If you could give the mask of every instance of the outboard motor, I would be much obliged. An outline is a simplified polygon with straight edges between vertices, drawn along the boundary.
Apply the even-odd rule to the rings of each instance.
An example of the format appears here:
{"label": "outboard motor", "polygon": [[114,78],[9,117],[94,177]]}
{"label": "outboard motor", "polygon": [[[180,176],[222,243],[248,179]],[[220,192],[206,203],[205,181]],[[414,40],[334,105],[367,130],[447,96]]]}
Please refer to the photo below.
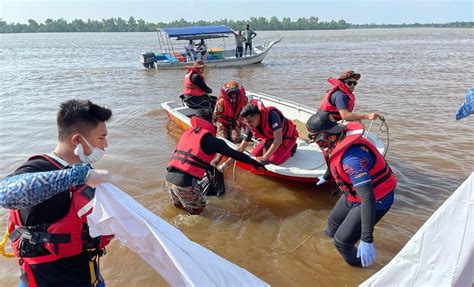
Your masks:
{"label": "outboard motor", "polygon": [[141,53],[140,56],[140,61],[143,65],[144,67],[149,68],[154,68],[154,63],[156,60],[155,54],[152,52],[147,52],[145,53]]}

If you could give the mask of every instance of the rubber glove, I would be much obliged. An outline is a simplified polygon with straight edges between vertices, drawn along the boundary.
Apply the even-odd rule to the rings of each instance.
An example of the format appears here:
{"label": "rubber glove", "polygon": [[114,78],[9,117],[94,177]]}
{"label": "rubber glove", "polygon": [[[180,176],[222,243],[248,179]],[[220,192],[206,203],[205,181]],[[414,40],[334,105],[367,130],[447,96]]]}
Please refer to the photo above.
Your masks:
{"label": "rubber glove", "polygon": [[108,171],[107,170],[95,169],[90,169],[86,180],[86,185],[93,187],[95,187],[100,184],[106,182],[111,182],[111,177]]}
{"label": "rubber glove", "polygon": [[363,267],[368,267],[374,263],[376,255],[375,252],[375,248],[373,243],[368,243],[361,240],[358,247],[357,254],[357,258],[361,258],[361,262]]}
{"label": "rubber glove", "polygon": [[316,182],[316,186],[322,185],[322,184],[326,182],[326,178],[325,180],[324,176],[319,176],[317,179],[319,180]]}

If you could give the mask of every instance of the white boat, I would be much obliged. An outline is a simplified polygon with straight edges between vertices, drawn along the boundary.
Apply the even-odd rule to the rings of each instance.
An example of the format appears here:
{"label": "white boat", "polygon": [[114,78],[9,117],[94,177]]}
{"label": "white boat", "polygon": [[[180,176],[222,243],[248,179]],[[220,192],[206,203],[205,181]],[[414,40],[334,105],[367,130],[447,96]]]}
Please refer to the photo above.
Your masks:
{"label": "white boat", "polygon": [[[294,122],[297,126],[300,136],[297,140],[298,147],[296,153],[284,163],[280,165],[269,164],[265,166],[267,171],[256,170],[251,166],[239,162],[237,165],[256,174],[272,176],[295,181],[312,182],[316,182],[316,178],[324,174],[327,167],[320,148],[314,143],[310,143],[306,137],[308,134],[305,125],[310,116],[316,113],[316,109],[294,102],[273,97],[267,94],[247,91],[248,100],[257,99],[263,102],[264,106],[272,106],[277,108],[283,113],[285,117]],[[186,129],[190,127],[190,118],[197,111],[184,105],[179,101],[170,101],[160,104],[167,112],[171,120],[177,123],[182,129]],[[374,133],[368,133],[368,137],[382,154],[384,150],[384,144]],[[223,138],[229,146],[236,149],[237,145]],[[364,129],[359,132],[364,132]]]}
{"label": "white boat", "polygon": [[[281,38],[254,46],[251,55],[240,57],[236,57],[234,31],[228,27],[223,25],[217,26],[199,26],[172,28],[164,28],[157,31],[159,46],[159,52],[148,52],[140,54],[140,61],[145,68],[167,69],[182,68],[186,65],[191,65],[195,59],[191,59],[184,50],[184,42],[176,42],[181,40],[186,41],[192,40],[209,41],[212,39],[222,39],[224,44],[220,47],[209,47],[202,59],[208,67],[220,67],[243,66],[254,64],[262,62],[265,57],[273,46],[281,41]],[[226,48],[225,38],[232,37],[232,48]],[[183,48],[182,51],[174,49],[178,45]]]}

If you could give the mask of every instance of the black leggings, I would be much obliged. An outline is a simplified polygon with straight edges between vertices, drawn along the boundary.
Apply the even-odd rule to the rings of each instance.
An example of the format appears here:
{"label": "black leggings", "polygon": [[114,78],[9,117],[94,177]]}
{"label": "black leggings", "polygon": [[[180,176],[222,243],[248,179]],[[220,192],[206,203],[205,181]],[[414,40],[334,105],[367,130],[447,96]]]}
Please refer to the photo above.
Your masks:
{"label": "black leggings", "polygon": [[[353,245],[360,240],[361,234],[361,205],[349,202],[343,194],[338,201],[331,212],[328,219],[328,224],[325,232],[329,236],[334,239],[334,244],[339,252],[349,265],[357,266],[361,266],[361,262],[360,258],[357,258],[357,248]],[[376,215],[375,224],[389,211],[390,207],[382,210],[376,210]]]}

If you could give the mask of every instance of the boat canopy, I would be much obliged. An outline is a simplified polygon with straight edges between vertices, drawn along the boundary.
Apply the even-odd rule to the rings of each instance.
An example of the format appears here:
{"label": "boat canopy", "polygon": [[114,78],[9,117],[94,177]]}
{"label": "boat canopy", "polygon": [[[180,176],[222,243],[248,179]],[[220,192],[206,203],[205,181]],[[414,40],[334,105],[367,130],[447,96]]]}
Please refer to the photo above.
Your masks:
{"label": "boat canopy", "polygon": [[170,37],[179,37],[182,39],[186,39],[187,36],[191,36],[219,34],[228,34],[234,32],[230,28],[224,25],[218,25],[214,26],[193,26],[189,27],[167,28],[158,29],[165,33]]}

